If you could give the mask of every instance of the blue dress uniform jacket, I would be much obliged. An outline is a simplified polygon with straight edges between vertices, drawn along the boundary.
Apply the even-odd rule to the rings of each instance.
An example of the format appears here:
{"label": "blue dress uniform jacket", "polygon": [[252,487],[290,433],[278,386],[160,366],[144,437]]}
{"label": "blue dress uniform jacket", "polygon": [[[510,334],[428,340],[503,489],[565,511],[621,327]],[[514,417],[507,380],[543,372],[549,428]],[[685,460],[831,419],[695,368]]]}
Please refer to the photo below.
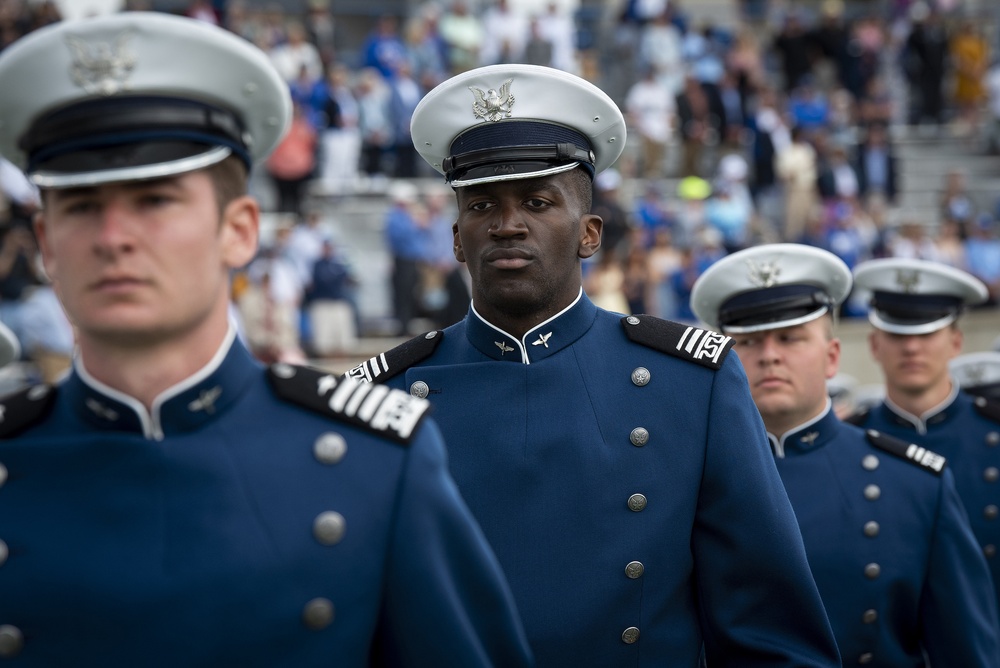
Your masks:
{"label": "blue dress uniform jacket", "polygon": [[876,446],[888,439],[843,423],[829,410],[821,417],[771,441],[778,456],[777,466],[798,519],[809,560],[846,665],[862,665],[890,667],[917,666],[1000,667],[997,612],[988,571],[955,488],[953,476],[940,457],[932,458],[925,467]]}
{"label": "blue dress uniform jacket", "polygon": [[[697,666],[703,645],[709,666],[840,666],[839,657],[786,494],[780,483],[759,414],[751,400],[742,366],[728,351],[730,338],[645,316],[627,318],[599,309],[583,294],[574,305],[517,340],[480,319],[474,310],[461,322],[435,335],[439,344],[414,367],[393,350],[358,367],[350,373],[429,397],[447,443],[452,474],[505,569],[538,664],[546,666]],[[679,329],[682,359],[632,341],[625,328],[641,333],[659,326]]]}
{"label": "blue dress uniform jacket", "polygon": [[[382,665],[449,666],[528,665],[531,655],[500,567],[449,477],[440,433],[432,421],[416,422],[425,408],[404,394],[371,396],[366,385],[345,383],[314,369],[278,366],[270,377],[237,342],[223,356],[147,413],[136,401],[82,377],[79,367],[58,389],[40,386],[2,404],[7,408],[18,402],[21,417],[32,402],[48,402],[46,418],[0,443],[0,540],[0,666],[353,666]],[[298,397],[316,411],[278,397]]]}
{"label": "blue dress uniform jacket", "polygon": [[997,598],[1000,602],[1000,556],[996,553],[1000,543],[1000,440],[1000,402],[992,402],[960,392],[956,387],[949,398],[938,408],[923,416],[914,416],[885,401],[872,409],[851,418],[851,422],[867,429],[873,429],[922,446],[947,458],[949,468],[953,473],[957,490],[965,506],[973,532],[977,538],[990,569]]}

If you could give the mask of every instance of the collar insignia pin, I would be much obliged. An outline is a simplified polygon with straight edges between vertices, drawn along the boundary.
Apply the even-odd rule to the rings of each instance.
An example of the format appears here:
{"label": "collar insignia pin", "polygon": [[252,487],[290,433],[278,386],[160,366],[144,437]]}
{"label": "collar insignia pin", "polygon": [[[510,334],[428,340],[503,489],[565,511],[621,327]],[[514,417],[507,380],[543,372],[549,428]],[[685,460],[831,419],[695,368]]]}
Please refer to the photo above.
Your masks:
{"label": "collar insignia pin", "polygon": [[189,403],[188,409],[194,412],[203,410],[208,414],[213,414],[215,411],[214,404],[222,392],[221,386],[216,386],[208,390],[203,390],[200,394],[199,398]]}
{"label": "collar insignia pin", "polygon": [[539,346],[537,345],[542,345],[546,348],[548,348],[548,341],[552,335],[551,331],[546,334],[540,334],[538,340],[533,342],[532,345]]}
{"label": "collar insignia pin", "polygon": [[494,341],[495,345],[500,349],[502,357],[506,352],[511,352],[515,349],[508,346],[502,341]]}

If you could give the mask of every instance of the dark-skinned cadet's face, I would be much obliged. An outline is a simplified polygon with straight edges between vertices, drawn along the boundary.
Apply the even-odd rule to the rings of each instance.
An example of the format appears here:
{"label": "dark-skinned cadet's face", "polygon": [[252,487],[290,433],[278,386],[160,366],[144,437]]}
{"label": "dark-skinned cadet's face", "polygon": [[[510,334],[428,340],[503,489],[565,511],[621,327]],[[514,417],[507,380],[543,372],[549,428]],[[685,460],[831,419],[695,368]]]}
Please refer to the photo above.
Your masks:
{"label": "dark-skinned cadet's face", "polygon": [[457,188],[458,215],[453,227],[456,259],[467,264],[472,280],[472,297],[479,313],[499,325],[504,316],[519,318],[539,315],[539,322],[563,309],[577,297],[581,285],[580,260],[594,254],[600,245],[601,219],[585,210],[579,191],[579,173],[565,172],[551,176],[482,184]]}

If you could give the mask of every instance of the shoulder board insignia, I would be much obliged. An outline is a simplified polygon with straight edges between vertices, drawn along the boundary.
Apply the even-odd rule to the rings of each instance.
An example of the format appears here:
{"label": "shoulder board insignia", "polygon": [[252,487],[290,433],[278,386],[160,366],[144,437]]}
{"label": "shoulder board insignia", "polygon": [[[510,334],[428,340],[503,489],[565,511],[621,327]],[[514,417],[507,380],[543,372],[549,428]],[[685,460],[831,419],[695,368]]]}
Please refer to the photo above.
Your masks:
{"label": "shoulder board insignia", "polygon": [[56,395],[56,387],[48,385],[38,384],[21,390],[0,399],[0,439],[12,437],[31,426],[40,422],[47,416],[54,403]]}
{"label": "shoulder board insignia", "polygon": [[876,447],[912,463],[940,477],[946,465],[946,459],[942,456],[921,446],[884,434],[873,429],[868,429],[866,433],[869,442]]}
{"label": "shoulder board insignia", "polygon": [[718,371],[734,342],[731,337],[718,333],[647,315],[632,315],[621,318],[621,322],[627,336],[634,342]]}
{"label": "shoulder board insignia", "polygon": [[440,330],[433,330],[422,335],[415,337],[392,349],[369,359],[350,370],[346,375],[359,381],[371,383],[383,383],[430,356],[444,338],[444,333]]}
{"label": "shoulder board insignia", "polygon": [[362,383],[351,378],[308,367],[274,363],[268,370],[268,379],[275,392],[280,398],[403,444],[409,443],[419,424],[430,408],[429,402],[412,396],[404,391],[370,383]]}
{"label": "shoulder board insignia", "polygon": [[844,418],[842,421],[856,426],[861,426],[866,422],[871,410],[871,407],[866,407],[852,413]]}
{"label": "shoulder board insignia", "polygon": [[1000,399],[993,399],[983,396],[976,396],[974,399],[974,404],[977,411],[982,415],[988,419],[995,422],[1000,423]]}

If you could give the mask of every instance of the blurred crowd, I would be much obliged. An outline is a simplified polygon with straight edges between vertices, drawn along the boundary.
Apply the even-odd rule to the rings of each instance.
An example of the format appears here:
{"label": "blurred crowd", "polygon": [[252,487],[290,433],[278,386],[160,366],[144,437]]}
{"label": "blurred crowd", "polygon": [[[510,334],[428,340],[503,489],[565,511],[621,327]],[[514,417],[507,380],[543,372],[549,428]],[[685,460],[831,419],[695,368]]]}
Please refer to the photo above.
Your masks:
{"label": "blurred crowd", "polygon": [[[303,12],[289,13],[276,4],[191,0],[182,12],[241,35],[267,53],[289,86],[295,109],[291,131],[260,171],[273,192],[268,205],[280,222],[257,259],[234,280],[234,318],[260,358],[294,360],[350,355],[367,329],[359,312],[357,263],[343,242],[330,198],[377,194],[387,203],[380,227],[389,257],[393,326],[378,333],[403,336],[450,324],[465,315],[469,300],[466,273],[450,254],[453,198],[449,189],[424,185],[437,175],[416,155],[409,134],[409,118],[424,93],[447,77],[480,65],[513,62],[548,65],[578,74],[600,85],[620,104],[629,124],[629,145],[620,162],[595,181],[594,209],[605,219],[603,251],[585,266],[585,289],[597,303],[610,309],[694,321],[687,299],[694,281],[713,261],[758,242],[795,241],[829,249],[851,266],[868,258],[894,256],[934,259],[967,270],[988,284],[994,309],[1000,297],[1000,200],[970,193],[967,173],[956,169],[943,175],[936,209],[917,216],[902,207],[897,145],[900,136],[962,140],[971,154],[1000,154],[1000,62],[994,17],[985,2],[892,0],[877,2],[745,0],[733,3],[741,15],[735,28],[693,18],[679,0],[626,0],[568,11],[559,3],[538,4],[523,12],[506,0],[444,0],[413,5],[407,14],[375,16],[359,48],[345,49],[334,3],[310,0]],[[44,361],[46,379],[66,366],[73,346],[69,325],[33,327],[61,316],[38,260],[29,222],[38,196],[9,163],[0,168],[0,318],[21,337],[27,359]],[[0,1],[0,47],[61,17],[55,2]],[[855,298],[844,305],[844,316],[863,315],[866,307]],[[150,0],[129,0],[126,9],[157,9]]]}

